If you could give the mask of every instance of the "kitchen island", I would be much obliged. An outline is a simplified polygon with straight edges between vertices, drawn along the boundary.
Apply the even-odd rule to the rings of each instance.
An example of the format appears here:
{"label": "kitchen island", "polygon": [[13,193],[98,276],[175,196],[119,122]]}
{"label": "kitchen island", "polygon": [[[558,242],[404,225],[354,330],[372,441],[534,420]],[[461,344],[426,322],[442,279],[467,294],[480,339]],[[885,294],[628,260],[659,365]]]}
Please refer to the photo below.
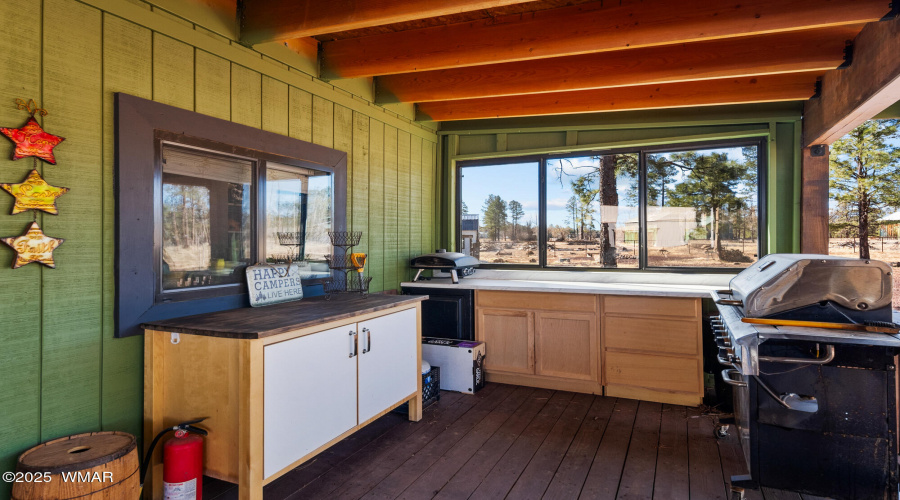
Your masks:
{"label": "kitchen island", "polygon": [[[397,296],[375,295],[367,297],[315,297],[267,307],[238,309],[142,324],[145,330],[144,441],[146,446],[160,430],[184,421],[207,416],[201,426],[210,431],[205,443],[204,475],[238,483],[241,499],[262,499],[262,487],[401,404],[408,403],[410,421],[421,419],[421,302],[428,296]],[[162,498],[161,447],[156,448],[147,481],[152,499]]]}

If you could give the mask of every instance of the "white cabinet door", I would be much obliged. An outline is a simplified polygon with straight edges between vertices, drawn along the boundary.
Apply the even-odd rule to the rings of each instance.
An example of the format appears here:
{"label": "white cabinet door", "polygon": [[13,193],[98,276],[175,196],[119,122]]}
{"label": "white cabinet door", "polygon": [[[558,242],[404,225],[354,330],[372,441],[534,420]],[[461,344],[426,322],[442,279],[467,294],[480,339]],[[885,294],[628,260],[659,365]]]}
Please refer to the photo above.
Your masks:
{"label": "white cabinet door", "polygon": [[416,308],[403,311],[367,321],[358,323],[360,352],[359,359],[359,423],[363,422],[382,412],[417,390],[418,365],[417,360],[417,319]]}
{"label": "white cabinet door", "polygon": [[352,357],[355,325],[349,325],[266,346],[264,352],[264,477],[268,477],[357,425],[357,357]]}

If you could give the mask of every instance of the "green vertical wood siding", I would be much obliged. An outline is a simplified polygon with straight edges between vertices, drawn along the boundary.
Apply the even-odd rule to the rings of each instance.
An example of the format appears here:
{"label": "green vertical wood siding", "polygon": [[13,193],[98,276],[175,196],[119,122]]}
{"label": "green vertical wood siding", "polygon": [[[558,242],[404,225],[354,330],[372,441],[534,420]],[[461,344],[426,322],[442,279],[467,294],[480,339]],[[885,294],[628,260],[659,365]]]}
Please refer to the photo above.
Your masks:
{"label": "green vertical wood siding", "polygon": [[[0,472],[13,469],[18,454],[39,442],[69,434],[100,430],[121,430],[140,435],[142,426],[142,338],[114,339],[115,210],[113,184],[115,158],[113,93],[122,92],[339,149],[349,154],[348,224],[367,235],[359,249],[370,254],[367,269],[375,291],[396,289],[406,274],[405,257],[422,251],[422,237],[434,229],[415,199],[426,205],[432,182],[425,177],[434,163],[435,133],[333,89],[280,62],[272,60],[183,20],[118,0],[5,0],[0,3],[0,126],[21,126],[28,115],[14,107],[15,98],[35,99],[51,112],[41,120],[48,131],[67,138],[56,150],[59,165],[37,166],[49,183],[72,188],[59,202],[60,216],[37,216],[46,234],[67,239],[56,252],[57,270],[33,264],[16,270],[9,269],[14,254],[5,246],[0,249],[0,417]],[[10,161],[12,143],[0,140],[0,182],[20,182],[31,168],[31,160]],[[13,198],[0,192],[0,236],[20,235],[31,220],[31,213],[10,216]],[[0,483],[0,499],[9,496],[9,483]],[[402,239],[397,231],[400,219],[407,225]],[[398,135],[403,135],[403,153],[398,152]],[[406,178],[399,180],[401,160]]]}

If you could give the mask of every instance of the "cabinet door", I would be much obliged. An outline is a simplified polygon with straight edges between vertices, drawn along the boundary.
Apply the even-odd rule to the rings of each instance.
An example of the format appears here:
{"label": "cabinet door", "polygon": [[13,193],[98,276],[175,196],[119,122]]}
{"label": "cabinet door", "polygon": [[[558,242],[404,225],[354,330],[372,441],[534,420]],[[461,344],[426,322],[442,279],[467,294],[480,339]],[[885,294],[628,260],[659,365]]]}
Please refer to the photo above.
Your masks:
{"label": "cabinet door", "polygon": [[401,400],[416,392],[418,387],[417,380],[420,376],[418,365],[418,345],[417,314],[415,309],[410,309],[359,323],[359,398],[358,421],[362,423],[390,408]]}
{"label": "cabinet door", "polygon": [[264,352],[264,477],[269,477],[357,425],[357,357],[352,357],[354,337],[350,333],[356,329],[351,325],[321,332],[266,346]]}
{"label": "cabinet door", "polygon": [[535,357],[536,361],[535,374],[576,379],[599,381],[599,360],[600,354],[597,331],[598,317],[593,313],[549,312],[537,312],[535,319]]}
{"label": "cabinet door", "polygon": [[485,369],[489,372],[493,370],[498,371],[530,374],[534,374],[534,330],[533,313],[525,311],[490,309],[478,308],[476,312],[477,318],[477,339],[485,342],[486,355],[485,360]]}

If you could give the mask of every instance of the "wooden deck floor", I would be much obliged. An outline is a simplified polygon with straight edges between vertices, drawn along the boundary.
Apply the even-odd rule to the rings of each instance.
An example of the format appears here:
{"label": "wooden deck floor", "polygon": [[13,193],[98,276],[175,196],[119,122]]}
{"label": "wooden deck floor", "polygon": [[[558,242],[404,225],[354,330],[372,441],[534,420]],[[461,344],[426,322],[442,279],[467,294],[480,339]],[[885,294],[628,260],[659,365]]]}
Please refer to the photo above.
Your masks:
{"label": "wooden deck floor", "polygon": [[[620,399],[490,383],[474,396],[445,392],[440,402],[426,409],[422,422],[410,423],[401,415],[390,413],[264,488],[265,500],[300,499],[502,499],[711,499],[728,499],[730,475],[746,473],[741,466],[740,449],[734,432],[722,440],[714,437],[715,417],[701,414],[697,409]],[[237,498],[236,486],[211,479],[204,483],[204,499],[223,500]],[[771,490],[746,492],[749,500],[801,500],[797,494]]]}

